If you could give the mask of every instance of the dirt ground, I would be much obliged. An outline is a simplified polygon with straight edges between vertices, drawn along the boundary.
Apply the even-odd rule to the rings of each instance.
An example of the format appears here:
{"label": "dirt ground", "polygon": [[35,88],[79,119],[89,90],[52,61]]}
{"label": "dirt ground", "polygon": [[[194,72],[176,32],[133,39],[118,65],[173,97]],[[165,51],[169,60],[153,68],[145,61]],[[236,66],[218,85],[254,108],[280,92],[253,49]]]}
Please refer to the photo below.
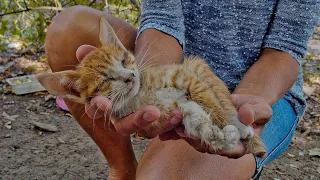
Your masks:
{"label": "dirt ground", "polygon": [[[21,64],[15,65],[10,68],[0,76],[0,179],[8,180],[17,179],[106,179],[108,172],[108,167],[101,153],[93,142],[70,115],[56,107],[54,98],[48,94],[42,93],[38,93],[19,96],[15,95],[10,92],[10,88],[5,82],[5,78],[19,75],[28,74],[35,69],[31,66],[41,69],[42,65],[23,66]],[[279,158],[269,164],[264,168],[261,179],[273,180],[292,179],[320,179],[320,135],[320,56],[316,51],[320,49],[320,26],[314,35],[313,45],[309,47],[309,53],[303,65],[304,69],[306,96],[308,103],[308,107],[304,117],[301,121],[298,127],[293,141],[285,153]],[[39,55],[34,53],[29,56],[26,50],[22,55],[0,53],[0,58],[3,64],[13,61],[17,62],[17,58],[25,57],[18,62],[25,61],[25,65],[31,62],[24,59],[28,58],[39,63],[43,63]],[[132,138],[134,149],[138,159],[140,156],[149,141]],[[57,126],[58,132],[48,132],[35,128],[31,121],[40,122]]]}

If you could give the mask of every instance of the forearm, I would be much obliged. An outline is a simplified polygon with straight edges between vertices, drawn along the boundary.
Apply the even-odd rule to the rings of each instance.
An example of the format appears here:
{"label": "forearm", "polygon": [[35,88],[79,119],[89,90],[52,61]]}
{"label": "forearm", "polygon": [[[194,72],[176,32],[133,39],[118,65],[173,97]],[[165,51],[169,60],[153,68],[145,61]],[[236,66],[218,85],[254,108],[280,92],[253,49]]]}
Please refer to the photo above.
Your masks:
{"label": "forearm", "polygon": [[297,77],[299,69],[299,65],[295,59],[287,53],[273,49],[265,48],[260,57],[256,63],[250,68],[233,93],[238,94],[246,94],[255,95],[263,97],[270,106],[283,96],[293,85]]}
{"label": "forearm", "polygon": [[145,29],[141,34],[137,40],[134,53],[136,58],[138,62],[144,61],[140,63],[149,66],[161,65],[172,64],[176,64],[181,63],[183,53],[182,48],[178,42],[175,38],[171,36],[161,32],[155,29]]}

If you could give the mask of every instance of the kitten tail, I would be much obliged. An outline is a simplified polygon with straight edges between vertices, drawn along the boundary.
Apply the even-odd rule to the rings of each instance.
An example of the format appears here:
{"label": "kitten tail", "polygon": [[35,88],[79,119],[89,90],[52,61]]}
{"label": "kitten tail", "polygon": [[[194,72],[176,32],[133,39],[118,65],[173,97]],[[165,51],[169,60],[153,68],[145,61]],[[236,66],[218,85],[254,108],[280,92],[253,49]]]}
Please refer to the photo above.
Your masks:
{"label": "kitten tail", "polygon": [[244,145],[247,150],[247,153],[251,153],[256,157],[262,158],[265,157],[267,150],[266,152],[266,148],[261,140],[259,136],[255,135],[254,136],[247,138],[249,139],[242,140]]}

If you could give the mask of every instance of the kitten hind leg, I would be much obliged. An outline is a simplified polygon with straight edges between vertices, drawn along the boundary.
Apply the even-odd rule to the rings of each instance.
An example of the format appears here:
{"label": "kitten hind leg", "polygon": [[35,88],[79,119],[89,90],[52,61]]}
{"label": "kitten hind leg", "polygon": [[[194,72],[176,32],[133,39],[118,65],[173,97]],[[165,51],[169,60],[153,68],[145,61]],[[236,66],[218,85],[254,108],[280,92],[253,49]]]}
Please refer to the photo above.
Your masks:
{"label": "kitten hind leg", "polygon": [[240,133],[240,138],[242,139],[246,139],[253,136],[254,134],[253,128],[250,126],[245,125],[242,123],[240,121],[237,116],[237,114],[231,114],[233,115],[229,115],[228,121],[230,125],[231,124],[237,127]]}
{"label": "kitten hind leg", "polygon": [[188,134],[194,136],[199,137],[208,145],[214,149],[226,149],[230,150],[239,142],[240,138],[239,132],[235,126],[231,125],[226,126],[222,130],[217,126],[213,124],[209,114],[204,111],[201,106],[196,103],[192,101],[189,101],[185,103],[180,103],[179,106],[184,115],[183,123]]}
{"label": "kitten hind leg", "polygon": [[238,129],[240,133],[240,137],[246,149],[247,153],[251,153],[255,156],[260,157],[264,157],[266,153],[266,149],[263,142],[261,140],[259,136],[255,135],[252,127],[251,126],[247,126],[243,124],[238,120],[237,115],[231,115],[229,119],[230,123],[236,126]]}

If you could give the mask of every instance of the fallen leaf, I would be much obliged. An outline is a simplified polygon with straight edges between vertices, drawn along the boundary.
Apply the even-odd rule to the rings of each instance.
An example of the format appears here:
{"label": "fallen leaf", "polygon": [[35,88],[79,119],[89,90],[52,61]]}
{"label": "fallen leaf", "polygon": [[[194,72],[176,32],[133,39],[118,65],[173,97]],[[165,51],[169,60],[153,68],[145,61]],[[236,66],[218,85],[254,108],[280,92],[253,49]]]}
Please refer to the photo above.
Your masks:
{"label": "fallen leaf", "polygon": [[281,175],[286,174],[280,171],[274,171],[277,173]]}
{"label": "fallen leaf", "polygon": [[65,114],[65,115],[70,117],[73,118],[72,114],[68,113]]}
{"label": "fallen leaf", "polygon": [[48,94],[44,96],[45,101],[47,101],[51,99],[55,99],[56,97],[57,96],[50,94]]}
{"label": "fallen leaf", "polygon": [[317,88],[305,85],[303,85],[303,91],[307,96],[311,96],[315,90]]}
{"label": "fallen leaf", "polygon": [[33,94],[36,95],[44,95],[48,94],[48,92],[44,92],[40,91]]}
{"label": "fallen leaf", "polygon": [[12,129],[12,124],[11,126],[12,122],[11,121],[7,121],[9,122],[6,122],[4,126],[8,129]]}
{"label": "fallen leaf", "polygon": [[30,121],[30,123],[36,127],[45,131],[52,132],[58,132],[58,127],[54,125],[43,123],[42,123],[35,121]]}
{"label": "fallen leaf", "polygon": [[58,137],[57,138],[57,139],[60,143],[65,144],[65,142],[62,138]]}
{"label": "fallen leaf", "polygon": [[37,135],[40,136],[44,135],[43,134],[43,132],[42,131],[38,131]]}
{"label": "fallen leaf", "polygon": [[320,158],[320,149],[318,148],[313,148],[309,150],[307,151],[309,151],[309,155],[312,156],[319,156]]}
{"label": "fallen leaf", "polygon": [[288,164],[291,166],[289,167],[298,168],[298,166],[292,164]]}
{"label": "fallen leaf", "polygon": [[5,111],[3,111],[2,116],[6,119],[11,121],[15,121],[15,119],[20,115],[11,115],[13,116],[8,115]]}
{"label": "fallen leaf", "polygon": [[288,156],[292,158],[296,156],[295,155],[290,153],[287,153],[287,157]]}

